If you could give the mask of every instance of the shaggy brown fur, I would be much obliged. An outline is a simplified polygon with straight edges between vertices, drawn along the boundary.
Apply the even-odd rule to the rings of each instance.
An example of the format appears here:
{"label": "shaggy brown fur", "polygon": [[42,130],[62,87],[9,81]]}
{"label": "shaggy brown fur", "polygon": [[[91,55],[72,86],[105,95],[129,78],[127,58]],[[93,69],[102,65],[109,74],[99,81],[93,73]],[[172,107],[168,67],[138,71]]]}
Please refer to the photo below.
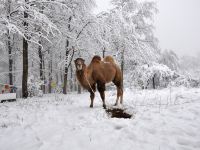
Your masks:
{"label": "shaggy brown fur", "polygon": [[90,93],[91,102],[90,107],[93,107],[93,103],[95,95],[96,88],[96,84],[102,100],[103,102],[103,107],[106,108],[105,99],[105,84],[111,82],[112,82],[116,85],[117,89],[117,97],[115,105],[118,105],[118,101],[120,97],[120,101],[121,105],[123,101],[123,97],[122,80],[123,80],[121,71],[119,67],[111,56],[106,56],[103,61],[102,61],[100,56],[94,56],[91,62],[87,67],[85,64],[85,60],[81,58],[77,58],[75,61],[76,71],[76,75],[79,82],[83,88],[87,89]]}

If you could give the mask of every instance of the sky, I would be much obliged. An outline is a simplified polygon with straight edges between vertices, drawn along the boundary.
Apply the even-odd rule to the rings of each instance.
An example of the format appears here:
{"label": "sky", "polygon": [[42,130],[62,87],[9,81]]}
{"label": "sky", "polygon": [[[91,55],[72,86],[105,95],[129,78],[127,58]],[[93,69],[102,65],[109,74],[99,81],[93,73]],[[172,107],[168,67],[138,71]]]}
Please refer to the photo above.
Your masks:
{"label": "sky", "polygon": [[[191,55],[195,56],[198,53],[200,53],[200,0],[152,0],[157,3],[157,7],[159,11],[155,16],[154,22],[155,26],[155,34],[156,36],[159,40],[159,44],[162,50],[168,49],[171,50],[175,51],[179,56],[187,55]],[[110,0],[96,0],[97,6],[97,7],[94,11],[96,13],[110,9],[113,6],[110,4]]]}

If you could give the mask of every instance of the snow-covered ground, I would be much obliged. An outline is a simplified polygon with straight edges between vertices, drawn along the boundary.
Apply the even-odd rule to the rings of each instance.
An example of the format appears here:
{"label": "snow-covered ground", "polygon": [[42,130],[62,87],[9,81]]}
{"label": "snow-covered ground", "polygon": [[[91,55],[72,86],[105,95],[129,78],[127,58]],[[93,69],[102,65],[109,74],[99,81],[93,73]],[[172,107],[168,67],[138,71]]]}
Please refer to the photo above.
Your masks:
{"label": "snow-covered ground", "polygon": [[[74,93],[66,95],[46,95],[41,98],[32,98],[25,100],[20,99],[16,102],[0,104],[0,150],[134,150],[200,150],[200,89],[174,88],[169,89],[157,90],[145,90],[143,91],[126,89],[124,96],[124,106],[130,112],[134,114],[133,119],[124,119],[110,118],[102,107],[102,104],[98,93],[95,99],[94,108],[89,108],[89,94],[85,93],[78,95]],[[111,106],[115,100],[115,91],[106,91],[107,104]]]}

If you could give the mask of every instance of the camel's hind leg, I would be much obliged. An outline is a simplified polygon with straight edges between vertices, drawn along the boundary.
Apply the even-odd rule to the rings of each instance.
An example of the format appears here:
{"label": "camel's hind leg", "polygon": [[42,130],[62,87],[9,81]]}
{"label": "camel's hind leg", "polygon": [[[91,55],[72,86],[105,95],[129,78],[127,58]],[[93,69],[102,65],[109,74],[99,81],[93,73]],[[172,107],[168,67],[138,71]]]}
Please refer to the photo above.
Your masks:
{"label": "camel's hind leg", "polygon": [[118,105],[119,97],[120,99],[120,104],[124,103],[123,102],[123,91],[121,87],[117,87],[117,97],[115,105],[116,106]]}
{"label": "camel's hind leg", "polygon": [[120,104],[123,104],[123,89],[121,87],[120,92]]}
{"label": "camel's hind leg", "polygon": [[120,102],[122,105],[123,101],[123,90],[121,82],[117,81],[113,81],[114,85],[115,84],[117,88],[117,97],[115,105],[116,107],[118,104],[119,99],[120,97]]}
{"label": "camel's hind leg", "polygon": [[97,81],[97,88],[100,94],[103,104],[103,108],[106,109],[105,98],[105,83],[99,81],[98,83]]}

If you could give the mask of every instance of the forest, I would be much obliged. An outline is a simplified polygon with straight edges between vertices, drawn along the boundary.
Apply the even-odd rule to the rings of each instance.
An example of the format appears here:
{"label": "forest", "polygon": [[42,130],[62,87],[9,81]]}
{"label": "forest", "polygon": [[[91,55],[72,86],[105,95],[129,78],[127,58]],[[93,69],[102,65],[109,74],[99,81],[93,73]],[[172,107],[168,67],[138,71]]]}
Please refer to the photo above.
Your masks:
{"label": "forest", "polygon": [[[160,49],[159,40],[155,34],[154,18],[159,11],[154,1],[124,0],[112,0],[112,9],[95,14],[94,10],[96,6],[95,0],[0,0],[0,96],[6,93],[16,93],[17,102],[0,104],[0,148],[7,150],[14,148],[21,150],[34,149],[100,149],[105,148],[100,143],[108,145],[107,149],[131,149],[135,145],[137,149],[184,149],[200,149],[200,144],[197,124],[200,120],[196,118],[192,131],[188,130],[191,126],[189,122],[176,130],[171,126],[182,125],[181,114],[186,121],[199,114],[200,82],[200,53],[195,56],[180,56],[170,49]],[[101,106],[101,98],[97,95],[93,111],[89,107],[89,94],[79,83],[76,76],[76,67],[74,61],[78,58],[83,58],[88,66],[95,55],[99,55],[102,59],[107,56],[112,56],[120,68],[123,76],[124,104],[121,109],[126,110],[134,116],[129,125],[126,119],[119,122],[115,120],[107,121],[106,113]],[[116,92],[115,86],[112,82],[106,86],[106,103],[114,103]],[[174,137],[177,143],[167,144],[165,140],[160,139],[156,145],[151,138],[155,134],[154,138],[164,136],[170,141],[170,135],[177,131],[178,135]],[[175,121],[170,124],[165,120],[160,123],[159,114],[170,120],[170,114]],[[121,131],[124,139],[112,137],[113,132],[118,136],[115,130]],[[163,123],[168,127],[165,132],[160,129],[156,131]],[[147,138],[141,135],[137,137],[143,130],[142,126],[146,132]],[[187,135],[187,139],[181,139],[182,130]],[[181,110],[185,103],[189,105],[185,112]],[[171,113],[177,113],[178,121]],[[134,122],[143,122],[146,126],[139,123],[134,125]],[[21,141],[26,134],[25,144]],[[150,120],[150,127],[148,127],[148,119]],[[107,141],[102,137],[107,136]],[[100,144],[96,136],[99,136]],[[100,133],[101,129],[107,128]],[[148,114],[153,117],[148,118]],[[195,135],[192,140],[191,135]],[[9,127],[12,131],[7,130]],[[118,142],[120,146],[117,148]]]}
{"label": "forest", "polygon": [[[199,86],[199,70],[190,70],[191,66],[196,65],[198,69],[200,65],[197,58],[184,57],[180,59],[172,50],[161,50],[159,47],[159,42],[154,33],[154,26],[153,21],[155,13],[158,11],[154,2],[146,2],[140,3],[136,1],[113,1],[114,8],[109,11],[95,15],[92,11],[95,6],[95,2],[91,0],[78,1],[49,1],[45,0],[37,1],[21,1],[3,0],[0,7],[1,11],[1,16],[0,20],[1,28],[1,44],[0,51],[1,55],[0,74],[0,81],[1,85],[7,84],[16,88],[20,97],[26,98],[29,96],[37,95],[39,90],[45,93],[59,92],[65,94],[71,91],[80,91],[81,89],[77,83],[75,75],[75,67],[72,61],[78,57],[83,57],[90,62],[93,55],[98,55],[103,58],[106,55],[114,56],[124,73],[124,81],[125,87],[154,88],[161,88],[166,87],[172,82],[177,86],[183,85],[188,86]],[[188,67],[183,64],[186,60]]]}

